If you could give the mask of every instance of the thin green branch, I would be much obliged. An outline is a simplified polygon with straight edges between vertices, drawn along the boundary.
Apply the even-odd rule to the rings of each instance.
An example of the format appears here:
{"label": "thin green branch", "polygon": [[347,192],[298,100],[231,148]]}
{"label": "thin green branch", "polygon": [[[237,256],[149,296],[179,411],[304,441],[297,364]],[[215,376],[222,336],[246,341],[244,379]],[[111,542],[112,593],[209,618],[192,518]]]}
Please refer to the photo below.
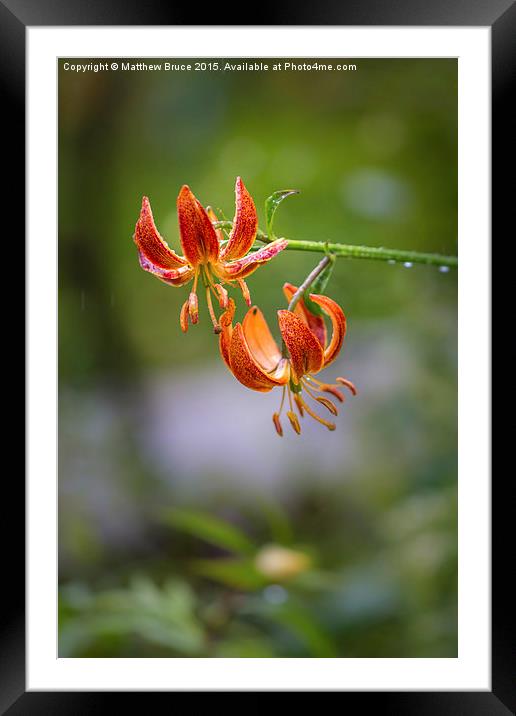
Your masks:
{"label": "thin green branch", "polygon": [[288,306],[288,311],[293,311],[305,292],[322,272],[331,262],[331,258],[329,256],[325,256],[319,263],[310,273],[299,287],[292,297],[292,298]]}
{"label": "thin green branch", "polygon": [[[287,250],[304,251],[323,253],[331,252],[336,257],[354,259],[366,259],[388,261],[405,264],[413,264],[417,263],[442,267],[458,268],[458,258],[454,256],[380,247],[360,246],[340,243],[330,243],[322,241],[288,240]],[[262,230],[257,231],[257,240],[268,244],[276,238],[269,238]],[[232,228],[232,221],[214,222],[215,228]]]}

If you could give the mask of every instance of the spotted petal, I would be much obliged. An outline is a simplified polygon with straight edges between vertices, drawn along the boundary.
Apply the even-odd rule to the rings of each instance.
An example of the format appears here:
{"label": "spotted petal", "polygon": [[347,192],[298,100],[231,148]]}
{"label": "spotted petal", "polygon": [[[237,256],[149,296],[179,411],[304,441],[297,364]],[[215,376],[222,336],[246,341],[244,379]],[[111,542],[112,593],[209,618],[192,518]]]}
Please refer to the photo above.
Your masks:
{"label": "spotted petal", "polygon": [[232,323],[235,311],[235,303],[233,299],[229,299],[227,307],[225,311],[220,317],[219,321],[221,329],[221,333],[219,335],[219,349],[222,357],[227,367],[231,370],[230,355],[231,338],[233,330]]}
{"label": "spotted petal", "polygon": [[178,256],[168,245],[159,233],[155,225],[150,203],[147,197],[143,196],[140,215],[135,228],[135,232],[133,238],[139,250],[150,263],[154,266],[161,269],[175,269],[187,265],[187,261],[182,257]]}
{"label": "spotted petal", "polygon": [[184,185],[180,191],[177,200],[178,219],[181,243],[185,257],[194,268],[200,264],[209,261],[218,261],[219,245],[216,232],[205,209],[193,194],[188,186]]}
{"label": "spotted petal", "polygon": [[242,326],[245,338],[248,346],[254,358],[261,366],[265,371],[272,371],[279,363],[281,359],[281,353],[271,333],[267,323],[260,309],[256,305],[247,312],[243,321]]}
{"label": "spotted petal", "polygon": [[281,359],[274,372],[269,373],[263,369],[254,356],[250,349],[245,337],[242,326],[239,322],[234,328],[232,333],[229,353],[231,370],[239,382],[251,389],[261,392],[269,392],[273,387],[287,383],[289,379],[289,366],[287,360]]}
{"label": "spotted petal", "polygon": [[[323,317],[315,314],[310,311],[301,297],[293,312],[299,316],[316,336],[323,348],[326,346],[327,335],[325,323]],[[297,287],[289,283],[285,283],[283,287],[284,295],[289,303],[298,289]]]}
{"label": "spotted petal", "polygon": [[299,316],[288,310],[280,310],[277,315],[281,334],[289,352],[294,382],[298,383],[303,375],[311,373],[317,373],[323,367],[323,348],[314,334]]}
{"label": "spotted petal", "polygon": [[269,261],[288,246],[288,241],[285,239],[278,239],[263,247],[257,251],[249,254],[245,257],[224,265],[224,272],[229,280],[233,280],[246,277],[256,270],[260,265]]}
{"label": "spotted petal", "polygon": [[329,343],[324,350],[324,365],[325,367],[334,361],[341,349],[346,332],[346,320],[345,315],[341,308],[336,302],[324,295],[310,294],[310,299],[319,305],[330,319],[332,323],[333,332]]}
{"label": "spotted petal", "polygon": [[252,246],[256,236],[258,225],[258,220],[255,205],[241,178],[237,176],[235,188],[235,200],[236,208],[232,228],[228,242],[222,251],[220,256],[221,260],[226,261],[240,258],[246,255]]}
{"label": "spotted petal", "polygon": [[187,265],[177,269],[164,269],[150,262],[140,250],[138,253],[139,261],[141,268],[151,273],[167,284],[175,286],[181,286],[187,283],[192,279],[194,272],[192,268]]}

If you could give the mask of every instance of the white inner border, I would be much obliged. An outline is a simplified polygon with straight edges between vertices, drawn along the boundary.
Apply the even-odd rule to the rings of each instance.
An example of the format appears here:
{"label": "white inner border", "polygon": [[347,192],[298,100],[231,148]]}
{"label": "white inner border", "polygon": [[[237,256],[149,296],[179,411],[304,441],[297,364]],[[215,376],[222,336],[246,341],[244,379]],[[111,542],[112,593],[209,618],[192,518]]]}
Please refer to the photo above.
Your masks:
{"label": "white inner border", "polygon": [[[165,27],[147,28],[128,27],[60,28],[27,28],[28,114],[28,347],[27,608],[27,690],[304,690],[490,690],[490,442],[489,437],[490,191],[490,28],[298,27]],[[57,298],[56,133],[57,82],[56,61],[58,57],[217,57],[225,47],[228,57],[372,57],[459,57],[459,527],[459,658],[239,659],[83,659],[57,658],[57,577],[56,494],[57,490],[56,433]]]}

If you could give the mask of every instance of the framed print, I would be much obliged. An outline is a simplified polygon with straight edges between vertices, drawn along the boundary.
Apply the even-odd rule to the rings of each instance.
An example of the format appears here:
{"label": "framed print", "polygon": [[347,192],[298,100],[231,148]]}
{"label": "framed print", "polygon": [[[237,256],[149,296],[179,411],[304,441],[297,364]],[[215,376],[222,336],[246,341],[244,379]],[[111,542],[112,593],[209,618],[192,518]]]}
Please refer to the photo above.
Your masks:
{"label": "framed print", "polygon": [[[286,6],[265,26],[193,25],[170,9],[107,4],[101,8],[2,4],[3,80],[9,109],[7,136],[26,148],[28,452],[25,500],[14,492],[10,545],[26,550],[25,597],[23,568],[11,574],[3,651],[3,713],[90,713],[121,698],[170,698],[170,692],[337,692],[345,700],[367,699],[389,713],[508,713],[515,705],[503,585],[508,522],[492,514],[509,502],[505,482],[492,481],[490,431],[491,222],[507,212],[507,185],[490,195],[491,173],[510,161],[505,101],[514,64],[515,5],[417,8],[318,9],[288,25]],[[11,201],[22,216],[22,176]],[[20,513],[26,509],[26,541],[20,529]]]}

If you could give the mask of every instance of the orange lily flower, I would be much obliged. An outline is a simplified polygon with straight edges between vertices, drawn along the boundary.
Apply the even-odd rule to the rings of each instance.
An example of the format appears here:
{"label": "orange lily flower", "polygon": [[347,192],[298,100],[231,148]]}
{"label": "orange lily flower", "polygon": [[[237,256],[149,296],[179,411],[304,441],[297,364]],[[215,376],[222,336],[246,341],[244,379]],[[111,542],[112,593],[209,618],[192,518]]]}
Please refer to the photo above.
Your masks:
{"label": "orange lily flower", "polygon": [[[306,413],[330,430],[335,430],[335,424],[315,413],[306,400],[307,396],[326,408],[333,416],[338,414],[337,405],[322,392],[330,395],[344,403],[345,397],[339,387],[344,386],[356,396],[356,387],[348,380],[339,376],[334,384],[323,383],[313,376],[332,363],[340,352],[346,332],[346,321],[344,313],[337,303],[324,295],[310,294],[310,299],[319,306],[330,319],[332,326],[332,334],[329,340],[323,317],[313,313],[301,298],[294,311],[278,310],[278,323],[284,346],[282,353],[273,337],[262,313],[256,305],[247,312],[242,323],[232,324],[235,308],[234,302],[230,300],[228,307],[221,317],[222,332],[219,337],[219,345],[222,358],[237,380],[250,389],[261,392],[267,392],[277,386],[282,387],[282,396],[279,411],[273,414],[273,420],[277,433],[282,437],[283,431],[280,419],[287,395],[289,406],[287,416],[295,432],[299,434],[301,430],[300,421],[294,409],[294,403],[301,418]],[[287,301],[291,300],[297,289],[293,284],[286,283],[283,288]]]}
{"label": "orange lily flower", "polygon": [[213,309],[211,293],[218,299],[220,307],[226,309],[228,305],[228,294],[224,284],[231,286],[238,284],[247,303],[251,305],[249,290],[244,280],[262,264],[270,260],[286,247],[288,242],[284,239],[275,240],[257,251],[249,254],[256,237],[258,222],[254,203],[241,178],[237,177],[235,186],[236,210],[229,239],[224,245],[224,232],[214,229],[213,222],[217,220],[213,210],[204,208],[187,185],[182,186],[177,199],[177,205],[180,239],[184,255],[180,256],[171,250],[156,228],[149,200],[143,196],[141,212],[135,228],[133,239],[138,248],[140,265],[144,270],[153,274],[165,283],[181,287],[193,279],[193,287],[181,310],[180,323],[183,332],[187,332],[189,321],[195,325],[198,321],[198,307],[197,288],[199,275],[204,284],[209,312],[216,334],[221,330]]}

